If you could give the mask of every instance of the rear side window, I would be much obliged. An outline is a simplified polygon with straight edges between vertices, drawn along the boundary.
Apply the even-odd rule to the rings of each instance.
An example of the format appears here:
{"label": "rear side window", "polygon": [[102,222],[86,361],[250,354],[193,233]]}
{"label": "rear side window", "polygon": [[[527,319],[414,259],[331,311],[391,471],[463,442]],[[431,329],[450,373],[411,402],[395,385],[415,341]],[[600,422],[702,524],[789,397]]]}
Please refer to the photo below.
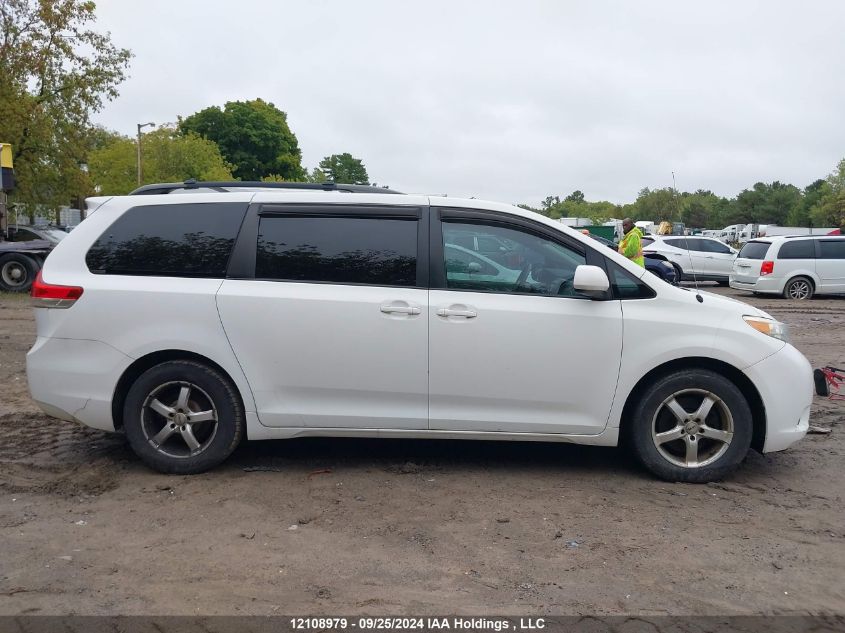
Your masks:
{"label": "rear side window", "polygon": [[145,205],[129,209],[110,226],[88,251],[85,262],[92,273],[104,274],[203,277],[225,277],[228,260],[247,208],[247,203],[196,203],[186,204]]}
{"label": "rear side window", "polygon": [[819,242],[820,248],[820,258],[825,259],[845,259],[845,240],[822,240]]}
{"label": "rear side window", "polygon": [[815,259],[815,248],[813,240],[799,240],[797,241],[787,241],[780,248],[778,256],[781,259]]}
{"label": "rear side window", "polygon": [[743,246],[738,255],[739,258],[758,260],[763,260],[765,257],[771,243],[768,242],[749,241]]}
{"label": "rear side window", "polygon": [[716,240],[706,239],[697,240],[700,245],[700,251],[722,254],[729,254],[733,251],[726,245]]}
{"label": "rear side window", "polygon": [[262,279],[388,286],[415,286],[417,258],[417,218],[323,217],[285,216],[264,216],[260,219],[256,263],[256,279]]}

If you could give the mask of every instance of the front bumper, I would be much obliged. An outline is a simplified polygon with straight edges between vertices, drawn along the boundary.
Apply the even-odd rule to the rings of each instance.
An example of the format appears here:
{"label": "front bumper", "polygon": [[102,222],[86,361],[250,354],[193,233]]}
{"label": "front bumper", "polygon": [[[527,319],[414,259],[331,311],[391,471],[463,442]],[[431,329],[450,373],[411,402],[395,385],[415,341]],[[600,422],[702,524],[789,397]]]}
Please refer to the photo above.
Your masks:
{"label": "front bumper", "polygon": [[810,412],[813,398],[813,378],[811,365],[803,355],[793,345],[785,345],[781,350],[744,370],[746,374],[758,389],[763,402],[766,418],[766,432],[763,453],[784,450],[804,437],[808,429]]}
{"label": "front bumper", "polygon": [[77,421],[90,427],[108,431],[115,431],[112,413],[112,400],[117,380],[131,363],[132,359],[110,346],[99,341],[39,337],[27,355],[27,376],[32,399],[50,416],[70,421]]}

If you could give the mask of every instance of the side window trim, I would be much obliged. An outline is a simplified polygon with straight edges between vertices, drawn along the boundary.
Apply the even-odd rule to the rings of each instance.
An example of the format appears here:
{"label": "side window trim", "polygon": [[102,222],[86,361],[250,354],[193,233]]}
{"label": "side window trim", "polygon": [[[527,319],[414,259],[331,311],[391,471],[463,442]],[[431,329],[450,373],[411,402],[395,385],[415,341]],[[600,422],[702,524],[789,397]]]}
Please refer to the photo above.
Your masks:
{"label": "side window trim", "polygon": [[[257,244],[261,217],[277,217],[287,215],[302,217],[353,217],[374,219],[383,218],[417,218],[417,250],[416,283],[415,288],[429,288],[429,207],[422,206],[342,204],[274,203],[252,203],[249,207],[230,258],[226,279],[256,280]],[[318,281],[303,281],[302,283],[331,283]],[[343,284],[347,285],[363,285],[370,286],[370,284]]]}

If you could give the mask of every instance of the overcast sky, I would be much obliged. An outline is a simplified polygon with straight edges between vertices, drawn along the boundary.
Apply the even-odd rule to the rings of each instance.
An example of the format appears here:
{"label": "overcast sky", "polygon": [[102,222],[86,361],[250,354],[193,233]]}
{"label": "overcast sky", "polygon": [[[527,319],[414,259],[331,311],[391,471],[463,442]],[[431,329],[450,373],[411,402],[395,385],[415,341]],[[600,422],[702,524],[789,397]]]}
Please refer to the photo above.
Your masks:
{"label": "overcast sky", "polygon": [[261,97],[285,111],[309,169],[327,154],[349,152],[363,160],[372,180],[408,192],[436,193],[535,204],[547,195],[582,190],[590,200],[632,201],[640,188],[670,186],[674,169],[679,190],[707,189],[730,197],[757,181],[782,180],[802,187],[828,174],[845,154],[845,3],[840,0],[688,2],[433,1],[197,0],[98,0],[98,29],[111,31],[115,43],[134,51],[129,80],[120,87],[121,96],[98,114],[95,121],[126,134],[134,134],[136,122],[171,122],[208,106]]}

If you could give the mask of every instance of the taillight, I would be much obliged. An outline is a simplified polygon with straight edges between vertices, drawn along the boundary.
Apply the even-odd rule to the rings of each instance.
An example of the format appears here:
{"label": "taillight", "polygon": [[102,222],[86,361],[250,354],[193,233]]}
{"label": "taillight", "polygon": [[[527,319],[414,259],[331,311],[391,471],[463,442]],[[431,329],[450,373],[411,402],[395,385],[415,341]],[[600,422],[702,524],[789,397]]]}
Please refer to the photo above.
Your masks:
{"label": "taillight", "polygon": [[774,265],[774,261],[763,261],[761,265],[760,276],[764,276],[769,275],[773,273]]}
{"label": "taillight", "polygon": [[80,298],[83,293],[83,287],[46,284],[42,279],[42,272],[39,271],[35,280],[32,285],[30,294],[31,298],[31,303],[34,307],[49,308],[70,308]]}

